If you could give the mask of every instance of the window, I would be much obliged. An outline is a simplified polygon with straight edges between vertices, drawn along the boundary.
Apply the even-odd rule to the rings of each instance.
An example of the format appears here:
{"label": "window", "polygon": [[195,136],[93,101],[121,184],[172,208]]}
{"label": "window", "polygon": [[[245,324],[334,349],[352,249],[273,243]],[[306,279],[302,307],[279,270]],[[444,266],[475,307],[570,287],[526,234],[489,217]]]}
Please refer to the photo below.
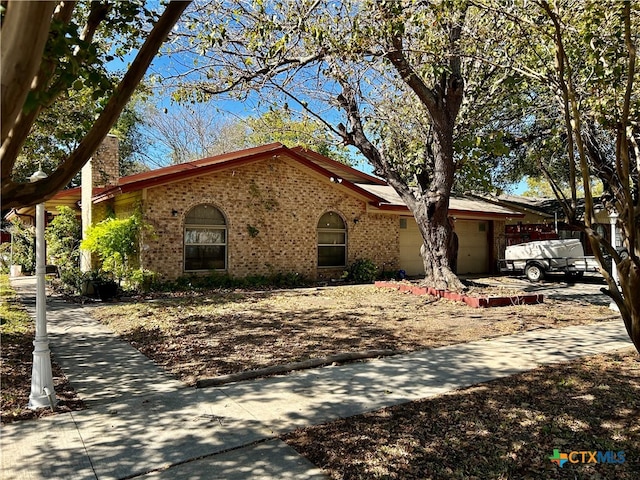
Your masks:
{"label": "window", "polygon": [[346,228],[343,219],[336,212],[326,212],[320,219],[318,226],[318,267],[341,267],[346,265]]}
{"label": "window", "polygon": [[226,270],[226,250],[227,234],[225,218],[215,206],[205,204],[194,207],[187,215],[185,219],[184,246],[184,271],[210,270]]}

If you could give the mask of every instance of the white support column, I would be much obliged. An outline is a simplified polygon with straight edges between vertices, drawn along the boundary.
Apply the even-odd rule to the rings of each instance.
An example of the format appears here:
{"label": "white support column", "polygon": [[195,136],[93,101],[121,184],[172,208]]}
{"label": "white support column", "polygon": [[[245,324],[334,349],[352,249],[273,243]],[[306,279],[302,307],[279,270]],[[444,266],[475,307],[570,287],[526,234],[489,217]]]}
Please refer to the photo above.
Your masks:
{"label": "white support column", "polygon": [[[29,398],[28,408],[35,409],[46,407],[54,408],[56,401],[52,373],[46,319],[46,296],[45,273],[46,269],[44,232],[45,214],[45,205],[41,203],[36,206],[36,279],[37,283],[36,298],[36,318],[32,373],[31,392]],[[45,172],[39,171],[31,176],[30,181],[35,182],[46,177]]]}
{"label": "white support column", "polygon": [[[93,173],[93,159],[90,159],[83,167],[81,171],[81,213],[82,235],[82,240],[86,240],[86,234],[88,229],[92,224],[92,207]],[[92,263],[91,252],[82,248],[80,251],[80,269],[83,273],[91,271],[92,267]]]}

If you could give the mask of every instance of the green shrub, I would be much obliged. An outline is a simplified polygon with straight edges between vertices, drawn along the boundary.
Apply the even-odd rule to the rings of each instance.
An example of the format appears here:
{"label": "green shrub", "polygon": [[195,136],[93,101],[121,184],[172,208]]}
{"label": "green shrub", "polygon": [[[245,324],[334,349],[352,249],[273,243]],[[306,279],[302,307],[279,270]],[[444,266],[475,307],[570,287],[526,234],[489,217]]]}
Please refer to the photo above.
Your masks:
{"label": "green shrub", "polygon": [[82,273],[78,267],[72,268],[65,268],[60,271],[60,280],[59,284],[54,284],[55,288],[58,288],[64,292],[71,294],[76,294],[80,293],[82,287],[83,277]]}
{"label": "green shrub", "polygon": [[236,288],[249,289],[288,288],[309,285],[305,278],[294,272],[284,273],[278,273],[271,275],[256,275],[234,278],[225,273],[213,272],[207,275],[188,275],[180,277],[174,281],[163,282],[156,280],[150,289],[157,291],[181,291]]}
{"label": "green shrub", "polygon": [[155,282],[156,277],[156,273],[145,269],[139,268],[130,271],[128,278],[129,287],[137,291],[146,291],[150,290],[152,286]]}
{"label": "green shrub", "polygon": [[10,261],[11,253],[11,246],[10,242],[0,244],[0,274],[9,274],[11,259]]}
{"label": "green shrub", "polygon": [[27,274],[35,272],[36,255],[35,254],[35,228],[24,225],[20,219],[15,218],[11,220],[9,228],[12,235],[12,243],[3,244],[1,255],[2,261],[8,271],[8,265],[21,265],[23,273]]}
{"label": "green shrub", "polygon": [[287,273],[278,273],[274,275],[271,279],[272,284],[279,287],[292,287],[303,286],[307,284],[308,282],[296,272],[289,272]]}
{"label": "green shrub", "polygon": [[384,271],[379,272],[376,278],[379,280],[394,280],[398,278],[398,271],[386,270]]}
{"label": "green shrub", "polygon": [[86,239],[81,242],[81,248],[86,249],[98,255],[102,263],[100,270],[104,273],[113,275],[120,285],[124,279],[130,289],[152,282],[152,272],[139,269],[139,249],[142,230],[151,230],[150,226],[144,223],[141,214],[137,213],[127,218],[121,219],[109,218],[87,229]]}
{"label": "green shrub", "polygon": [[378,268],[373,261],[366,259],[357,259],[349,266],[345,277],[347,281],[358,283],[371,283],[376,279]]}

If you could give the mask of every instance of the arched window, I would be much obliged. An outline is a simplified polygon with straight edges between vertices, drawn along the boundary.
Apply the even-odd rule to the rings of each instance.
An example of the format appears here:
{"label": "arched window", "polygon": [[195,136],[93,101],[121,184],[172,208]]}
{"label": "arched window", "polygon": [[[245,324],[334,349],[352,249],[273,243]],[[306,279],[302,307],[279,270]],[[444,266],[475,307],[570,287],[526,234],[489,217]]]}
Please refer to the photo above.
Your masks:
{"label": "arched window", "polygon": [[326,212],[320,219],[318,225],[318,267],[341,267],[346,265],[346,258],[347,234],[345,224],[341,216],[334,212]]}
{"label": "arched window", "polygon": [[197,206],[190,210],[185,219],[184,246],[184,271],[213,270],[226,270],[226,259],[227,241],[226,222],[222,213],[215,206],[204,204]]}

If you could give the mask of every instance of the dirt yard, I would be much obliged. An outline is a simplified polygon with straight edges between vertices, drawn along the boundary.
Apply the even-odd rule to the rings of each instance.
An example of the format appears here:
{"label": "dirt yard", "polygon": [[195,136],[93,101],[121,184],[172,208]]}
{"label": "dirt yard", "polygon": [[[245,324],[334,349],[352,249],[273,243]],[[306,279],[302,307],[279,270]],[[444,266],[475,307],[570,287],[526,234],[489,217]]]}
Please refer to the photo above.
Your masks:
{"label": "dirt yard", "polygon": [[617,316],[606,307],[574,299],[555,300],[547,297],[541,305],[474,309],[463,304],[426,296],[417,296],[371,286],[343,286],[270,292],[212,292],[176,296],[132,303],[121,303],[98,308],[92,313],[146,355],[190,385],[198,380],[233,373],[343,353],[382,349],[407,352],[541,328],[551,328],[609,320]]}

